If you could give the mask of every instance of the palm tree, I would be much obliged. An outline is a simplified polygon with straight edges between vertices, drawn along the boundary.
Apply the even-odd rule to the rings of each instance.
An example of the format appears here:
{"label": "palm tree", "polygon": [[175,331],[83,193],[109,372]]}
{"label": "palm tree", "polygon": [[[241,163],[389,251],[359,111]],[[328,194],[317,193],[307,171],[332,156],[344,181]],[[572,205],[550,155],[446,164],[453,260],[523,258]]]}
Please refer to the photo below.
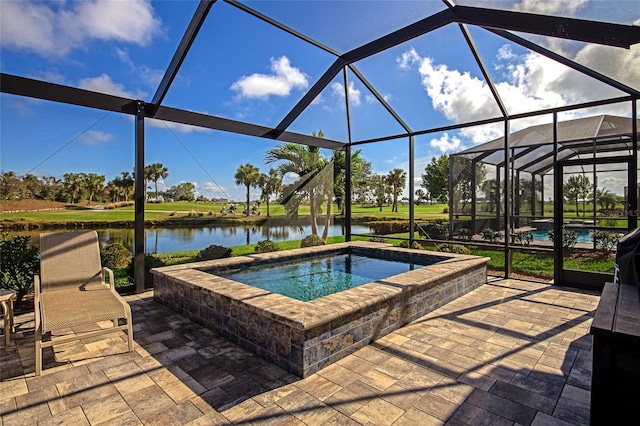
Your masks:
{"label": "palm tree", "polygon": [[389,172],[387,179],[389,184],[391,188],[391,193],[393,202],[392,207],[392,212],[398,212],[398,198],[404,189],[406,184],[407,174],[404,170],[397,168]]}
{"label": "palm tree", "polygon": [[71,203],[75,205],[76,199],[84,189],[84,181],[83,177],[84,173],[67,173],[63,175],[65,189],[71,197]]}
{"label": "palm tree", "polygon": [[[326,203],[325,222],[325,226],[322,237],[326,241],[328,237],[328,232],[330,224],[332,206],[335,198],[337,206],[344,215],[344,207],[346,195],[344,190],[346,177],[345,171],[346,169],[346,156],[344,151],[334,151],[332,158],[329,165],[332,165],[332,182],[325,182],[323,187],[325,191]],[[364,161],[360,155],[362,150],[357,150],[351,153],[351,161],[352,171],[357,169]],[[353,173],[352,175],[352,183],[353,181]],[[328,173],[326,174],[329,179]]]}
{"label": "palm tree", "polygon": [[168,169],[161,163],[154,163],[145,167],[144,172],[145,180],[154,182],[155,190],[155,199],[158,200],[158,190],[157,183],[159,179],[166,179],[168,176]]}
{"label": "palm tree", "polygon": [[[282,143],[277,147],[268,151],[265,156],[265,160],[268,164],[280,161],[277,171],[283,176],[288,173],[295,173],[298,177],[297,181],[285,187],[282,202],[285,206],[288,217],[296,224],[298,220],[298,208],[305,199],[309,201],[311,221],[311,233],[318,236],[317,216],[322,199],[318,199],[322,192],[320,185],[325,177],[328,162],[325,156],[321,154],[318,147],[300,145],[293,143]],[[321,130],[316,137],[323,137]]]}
{"label": "palm tree", "polygon": [[89,192],[89,197],[88,204],[90,205],[92,201],[95,194],[102,192],[104,188],[104,184],[105,176],[94,173],[90,173],[83,176],[85,189]]}
{"label": "palm tree", "polygon": [[135,180],[133,175],[126,171],[121,173],[122,178],[116,178],[119,179],[117,182],[122,189],[124,195],[125,201],[128,201],[128,195],[134,190],[135,186]]}
{"label": "palm tree", "polygon": [[382,175],[378,174],[374,174],[371,178],[371,185],[373,193],[375,200],[380,212],[382,212],[383,205],[386,201],[386,196],[388,192],[388,183],[386,177]]}
{"label": "palm tree", "polygon": [[258,168],[249,163],[239,166],[235,174],[235,180],[237,185],[246,185],[246,205],[245,214],[248,215],[250,214],[250,187],[255,187],[260,186],[261,174]]}
{"label": "palm tree", "polygon": [[596,188],[596,199],[598,203],[602,209],[614,209],[616,205],[620,200],[621,197],[610,190],[605,188]]}
{"label": "palm tree", "polygon": [[262,174],[260,184],[262,191],[262,199],[265,200],[267,207],[267,217],[271,216],[270,215],[270,199],[271,195],[279,194],[282,190],[282,178],[276,169],[270,167],[269,174]]}

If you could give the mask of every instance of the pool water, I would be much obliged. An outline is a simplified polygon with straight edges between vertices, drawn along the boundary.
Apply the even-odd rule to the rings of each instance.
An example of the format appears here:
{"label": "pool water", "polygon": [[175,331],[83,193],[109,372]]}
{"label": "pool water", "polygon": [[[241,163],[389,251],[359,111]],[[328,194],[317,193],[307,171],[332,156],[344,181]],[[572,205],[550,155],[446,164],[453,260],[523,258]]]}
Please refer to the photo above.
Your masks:
{"label": "pool water", "polygon": [[321,297],[412,270],[441,261],[438,257],[429,258],[419,257],[400,260],[391,260],[348,253],[298,260],[284,263],[260,265],[242,269],[223,271],[210,271],[218,275],[236,281],[306,302]]}
{"label": "pool water", "polygon": [[[592,232],[590,231],[578,230],[576,231],[577,237],[577,243],[593,243]],[[535,230],[531,232],[534,241],[551,241],[548,235],[548,231],[540,230]]]}

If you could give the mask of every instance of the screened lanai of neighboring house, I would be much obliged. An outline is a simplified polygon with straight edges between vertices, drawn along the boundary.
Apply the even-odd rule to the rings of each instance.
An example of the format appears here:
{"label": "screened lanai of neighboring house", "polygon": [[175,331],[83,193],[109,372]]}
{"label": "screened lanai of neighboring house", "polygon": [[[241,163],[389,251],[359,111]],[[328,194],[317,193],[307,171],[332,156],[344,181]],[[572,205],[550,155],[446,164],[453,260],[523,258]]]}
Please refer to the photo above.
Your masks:
{"label": "screened lanai of neighboring house", "polygon": [[[152,52],[154,67],[163,70],[150,95],[142,90],[134,76],[150,71],[149,66],[131,67],[123,74],[137,90],[97,91],[79,82],[62,82],[52,72],[17,72],[19,59],[3,57],[0,87],[3,96],[44,100],[67,105],[72,116],[95,110],[132,118],[134,125],[117,123],[131,132],[132,148],[126,153],[138,171],[144,169],[145,159],[163,135],[184,147],[188,138],[199,139],[187,153],[199,164],[211,160],[210,171],[228,159],[215,159],[216,144],[235,144],[237,156],[284,141],[346,153],[345,205],[346,239],[350,239],[352,198],[351,153],[360,149],[365,155],[385,150],[387,157],[402,156],[401,167],[406,170],[409,205],[410,241],[415,238],[414,197],[421,171],[416,167],[428,148],[462,149],[455,139],[478,129],[493,139],[452,156],[451,235],[459,226],[455,223],[470,214],[474,233],[480,230],[486,217],[498,229],[527,226],[545,208],[543,202],[552,196],[556,216],[562,209],[557,183],[549,175],[578,168],[603,182],[602,172],[612,177],[610,189],[620,192],[627,187],[626,202],[637,205],[638,141],[637,112],[640,91],[635,74],[610,67],[612,63],[631,68],[637,62],[616,62],[617,54],[640,44],[640,29],[632,20],[607,22],[585,19],[572,9],[558,11],[554,17],[539,10],[529,11],[519,2],[453,2],[356,2],[359,8],[344,9],[355,3],[291,2],[249,2],[204,0],[172,3],[183,25],[164,34],[136,33],[140,38],[165,38],[166,44]],[[520,102],[507,96],[512,87],[501,79],[502,60],[517,54],[548,60],[567,71],[562,77],[580,81],[585,89],[578,102],[573,94],[557,93],[561,99],[548,104]],[[251,78],[282,84],[282,69],[291,70],[291,63],[281,59],[292,51],[309,72],[288,74],[281,96],[257,96],[239,107],[243,84]],[[144,178],[136,172],[135,227],[136,290],[144,290]],[[453,86],[437,87],[434,70],[447,74],[451,82],[466,78],[479,90],[468,94]],[[519,182],[533,182],[529,215],[525,217],[524,204],[504,194],[526,192]],[[459,173],[460,159],[485,168],[481,183],[474,173]],[[597,45],[598,60],[590,63],[574,53]],[[114,67],[113,59],[103,56],[93,74],[105,76],[103,68]],[[469,196],[458,197],[454,191],[463,180],[474,188]],[[222,132],[223,137],[195,132],[176,135],[184,127]],[[230,68],[242,79],[225,81],[219,71]],[[117,50],[125,69],[133,63],[127,50]],[[389,68],[415,71],[388,79]],[[243,51],[228,48],[235,39],[245,42]],[[251,111],[268,110],[266,118],[252,119]],[[626,215],[627,228],[637,227],[637,218]],[[327,99],[337,99],[341,108],[327,108]],[[252,37],[252,28],[260,28],[263,37]],[[270,56],[272,75],[263,73]],[[475,110],[475,98],[487,101]],[[320,127],[328,137],[320,138],[315,133]],[[500,188],[490,187],[489,182],[500,182]],[[553,95],[553,81],[545,89]],[[505,254],[512,249],[505,238]],[[241,93],[231,100],[228,91]],[[103,152],[106,159],[117,152]],[[432,47],[439,55],[428,56]],[[562,217],[553,224],[562,227]],[[317,6],[311,15],[310,3]],[[460,65],[463,58],[471,65]]]}
{"label": "screened lanai of neighboring house", "polygon": [[[632,177],[634,165],[633,161],[638,122],[626,117],[604,114],[580,118],[537,124],[510,133],[507,138],[503,136],[451,155],[450,166],[451,197],[450,204],[450,237],[462,235],[476,236],[487,229],[501,231],[512,238],[504,238],[507,245],[516,242],[521,234],[534,232],[541,240],[533,238],[526,245],[543,245],[548,231],[572,229],[591,233],[600,231],[618,233],[637,228],[638,191],[637,178]],[[572,192],[571,184],[577,180],[586,184],[580,193]],[[589,245],[596,249],[595,239],[582,242],[582,246]],[[569,211],[575,201],[574,215],[565,215]],[[510,209],[509,214],[504,214],[504,207]],[[616,207],[616,199],[624,208]],[[553,227],[556,221],[560,227]],[[505,198],[510,199],[505,206]]]}

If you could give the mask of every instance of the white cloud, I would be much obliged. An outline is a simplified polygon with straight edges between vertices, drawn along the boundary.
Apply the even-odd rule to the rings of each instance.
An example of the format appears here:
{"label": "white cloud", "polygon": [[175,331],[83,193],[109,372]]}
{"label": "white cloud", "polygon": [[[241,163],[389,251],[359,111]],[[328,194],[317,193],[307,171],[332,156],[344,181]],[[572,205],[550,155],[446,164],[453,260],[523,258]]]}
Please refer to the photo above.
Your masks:
{"label": "white cloud", "polygon": [[251,75],[242,77],[232,84],[231,89],[238,92],[242,97],[266,99],[270,96],[288,96],[293,89],[306,89],[309,84],[307,77],[301,70],[295,67],[291,66],[289,59],[284,55],[279,58],[271,58],[271,74],[265,74],[255,73]]}
{"label": "white cloud", "polygon": [[[349,84],[349,88],[348,93],[350,105],[356,107],[362,105],[361,96],[361,91],[355,87],[354,83],[352,80]],[[331,83],[332,95],[344,101],[345,97],[344,85],[338,82]]]}
{"label": "white cloud", "polygon": [[[368,103],[374,103],[378,102],[377,98],[372,94],[369,94],[365,96],[365,101]],[[392,99],[392,95],[388,94],[383,94],[385,95],[381,95],[383,99],[387,102],[388,102]]]}
{"label": "white cloud", "polygon": [[81,48],[92,40],[115,41],[145,45],[159,32],[161,21],[156,16],[150,2],[146,0],[113,1],[109,0],[94,0],[79,2],[57,2],[37,3],[25,1],[5,1],[1,2],[0,25],[0,39],[3,47],[32,51],[38,54],[49,57],[64,56],[74,49]]}
{"label": "white cloud", "polygon": [[141,91],[133,92],[126,90],[122,84],[114,82],[109,75],[103,74],[97,77],[91,77],[80,80],[78,86],[83,89],[99,92],[132,99],[142,99],[146,97],[146,93]]}
{"label": "white cloud", "polygon": [[210,198],[227,198],[228,188],[218,186],[218,185],[213,182],[208,181],[201,184],[195,183],[194,185],[197,190],[197,192]]}
{"label": "white cloud", "polygon": [[[619,95],[617,91],[561,64],[533,52],[517,55],[507,45],[498,50],[496,68],[501,73],[500,78],[495,80],[496,89],[510,114],[532,111],[599,99]],[[421,56],[412,48],[396,60],[400,68],[411,69],[415,64],[422,79],[422,84],[431,99],[434,109],[453,122],[460,123],[502,116],[485,80],[435,62],[430,58]],[[597,46],[587,45],[578,54],[578,59],[585,61],[598,59],[612,73],[625,74],[626,79],[640,82],[640,49],[632,50],[621,57],[617,52],[611,53],[616,56],[609,59]],[[500,124],[462,129],[459,134],[463,139],[469,139],[476,143],[484,142],[502,135],[504,127]],[[512,130],[540,123],[545,117],[535,117],[521,120],[512,124]],[[612,52],[611,48],[604,51]]]}
{"label": "white cloud", "polygon": [[435,138],[430,141],[430,146],[438,149],[442,153],[450,153],[455,152],[461,149],[462,145],[461,139],[456,136],[449,136],[449,133],[445,133],[439,138],[435,139]]}
{"label": "white cloud", "polygon": [[421,59],[415,49],[411,48],[410,50],[406,51],[398,58],[396,58],[396,62],[397,62],[400,69],[406,70],[410,69],[412,64],[418,63]]}
{"label": "white cloud", "polygon": [[588,44],[581,49],[577,54],[574,60],[579,63],[589,67],[603,74],[638,90],[640,90],[640,44],[633,45],[630,49],[619,49],[593,44]]}
{"label": "white cloud", "polygon": [[146,85],[154,88],[158,87],[164,75],[165,70],[159,69],[152,69],[144,65],[137,66],[130,57],[128,49],[116,48],[115,51],[116,56],[121,62],[129,67],[131,73],[137,77],[135,78],[141,78]]}
{"label": "white cloud", "polygon": [[183,133],[200,132],[213,132],[213,130],[206,128],[173,122],[150,118],[149,118],[144,121],[149,124],[151,127],[163,129],[168,129],[179,132]]}
{"label": "white cloud", "polygon": [[80,138],[80,140],[83,144],[91,146],[100,146],[112,140],[115,140],[115,136],[112,134],[100,131],[94,130],[89,130],[83,134]]}
{"label": "white cloud", "polygon": [[37,72],[29,75],[30,78],[32,78],[50,82],[58,84],[66,84],[66,80],[65,75],[60,74],[57,70],[53,69],[48,71]]}
{"label": "white cloud", "polygon": [[562,1],[556,0],[521,0],[512,6],[513,10],[538,14],[551,15],[573,15],[586,4],[589,0],[566,0]]}

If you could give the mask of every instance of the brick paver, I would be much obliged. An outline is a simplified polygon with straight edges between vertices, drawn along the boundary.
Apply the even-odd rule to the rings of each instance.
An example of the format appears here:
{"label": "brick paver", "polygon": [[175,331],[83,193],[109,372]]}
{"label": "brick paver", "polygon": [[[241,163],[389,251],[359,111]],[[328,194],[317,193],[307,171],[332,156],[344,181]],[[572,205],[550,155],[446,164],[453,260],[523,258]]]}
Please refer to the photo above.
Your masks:
{"label": "brick paver", "polygon": [[33,313],[17,316],[17,333],[8,348],[0,345],[0,426],[19,424],[91,424],[207,425],[240,424],[271,425],[409,425],[476,424],[506,425],[587,424],[589,420],[591,341],[588,331],[599,297],[596,293],[554,287],[546,284],[515,280],[490,279],[488,283],[303,380],[265,361],[153,301],[152,293],[127,297],[134,315],[135,352],[127,354],[124,334],[62,345],[45,352],[43,376],[34,378]]}

